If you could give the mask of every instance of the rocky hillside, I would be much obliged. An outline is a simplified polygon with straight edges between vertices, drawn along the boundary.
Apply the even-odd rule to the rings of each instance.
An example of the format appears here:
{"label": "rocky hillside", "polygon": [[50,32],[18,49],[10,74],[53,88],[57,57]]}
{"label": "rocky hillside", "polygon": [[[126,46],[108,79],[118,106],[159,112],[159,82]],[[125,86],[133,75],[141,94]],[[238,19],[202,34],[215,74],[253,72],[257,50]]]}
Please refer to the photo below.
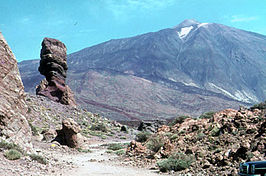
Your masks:
{"label": "rocky hillside", "polygon": [[26,119],[26,114],[27,106],[25,100],[25,96],[24,89],[19,72],[16,59],[3,36],[1,32],[0,33],[0,93],[0,140],[7,140],[11,142],[19,145],[26,150],[31,150],[32,145],[31,144],[31,131],[28,123]]}
{"label": "rocky hillside", "polygon": [[[188,115],[197,116],[204,112],[220,110],[226,108],[236,108],[240,105],[264,101],[266,93],[266,60],[266,37],[261,35],[214,23],[200,23],[193,20],[186,20],[178,26],[129,38],[113,40],[81,50],[68,56],[69,69],[67,83],[74,92],[78,103],[94,112],[99,112],[114,119],[136,119],[169,118],[179,115]],[[27,91],[35,92],[34,87],[41,79],[37,69],[39,64],[37,60],[20,62],[20,67],[22,78]]]}
{"label": "rocky hillside", "polygon": [[[23,135],[15,142],[20,145],[15,145],[12,140],[0,138],[0,176],[14,176],[21,175],[26,176],[30,175],[34,176],[47,175],[74,175],[72,174],[74,168],[78,168],[83,166],[84,160],[77,160],[80,156],[85,158],[85,154],[94,151],[93,147],[89,146],[92,144],[95,146],[105,143],[113,143],[128,140],[132,140],[133,130],[114,121],[109,120],[100,116],[79,108],[72,107],[55,102],[45,97],[26,94],[25,101],[27,107],[25,116],[27,119],[29,134],[25,134],[26,139],[31,136],[30,144],[32,144],[31,153],[26,153],[22,144],[25,142]],[[97,153],[93,153],[85,159],[88,164],[98,163],[99,157]],[[125,148],[126,146],[118,144],[116,145],[120,147],[119,149]],[[97,159],[91,161],[87,159],[95,156]],[[124,154],[125,151],[119,150],[119,155]],[[91,171],[86,170],[86,174],[91,174]],[[107,156],[109,161],[114,157]],[[63,139],[70,141],[71,143],[61,140]],[[116,155],[116,151],[114,149],[114,155]],[[69,134],[75,134],[70,137]],[[99,163],[103,163],[102,159]],[[80,172],[78,175],[82,175]]]}
{"label": "rocky hillside", "polygon": [[140,142],[132,141],[127,151],[127,155],[134,161],[144,164],[157,162],[157,166],[162,172],[171,171],[175,171],[179,173],[197,175],[237,175],[237,170],[240,162],[262,160],[266,160],[266,101],[249,109],[241,108],[240,110],[228,109],[218,112],[214,114],[208,113],[197,119],[182,116],[174,120],[170,126],[163,125],[156,134],[151,134],[144,132],[138,135],[136,140]]}
{"label": "rocky hillside", "polygon": [[128,138],[130,135],[129,131],[126,132],[120,129],[124,126],[114,121],[112,121],[97,114],[92,113],[84,109],[71,107],[52,101],[45,97],[27,94],[26,101],[28,107],[27,114],[27,118],[32,128],[33,133],[40,138],[49,142],[56,137],[57,133],[56,130],[60,130],[62,127],[62,122],[68,118],[72,119],[79,125],[81,129],[80,131],[81,135],[90,140],[94,138],[98,140],[105,140],[112,139],[116,140],[122,138]]}

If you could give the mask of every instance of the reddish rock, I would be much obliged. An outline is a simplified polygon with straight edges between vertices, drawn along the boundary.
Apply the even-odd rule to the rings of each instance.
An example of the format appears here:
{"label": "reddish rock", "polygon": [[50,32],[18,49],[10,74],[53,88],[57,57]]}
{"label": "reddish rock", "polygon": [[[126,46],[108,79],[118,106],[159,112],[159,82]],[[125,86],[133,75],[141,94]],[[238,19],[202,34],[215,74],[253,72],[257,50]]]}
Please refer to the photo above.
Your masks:
{"label": "reddish rock", "polygon": [[170,132],[171,128],[169,126],[163,125],[158,129],[158,133],[163,133]]}
{"label": "reddish rock", "polygon": [[41,81],[40,85],[37,86],[36,90],[36,94],[39,95],[45,96],[49,98],[54,101],[67,105],[76,106],[74,95],[70,88],[65,84],[66,78],[66,73],[68,68],[67,65],[67,61],[66,48],[64,44],[58,40],[49,38],[44,38],[42,44],[41,55],[40,53],[41,58],[40,62],[39,71],[41,74],[45,76],[45,79]]}
{"label": "reddish rock", "polygon": [[164,145],[162,149],[164,149],[160,151],[160,153],[163,157],[167,157],[171,155],[174,149],[174,146],[169,139],[166,139],[164,143]]}
{"label": "reddish rock", "polygon": [[137,142],[133,140],[134,141],[131,141],[127,149],[127,153],[129,154],[129,153],[134,155],[138,154],[142,154],[146,152],[146,150],[147,150],[145,146],[144,146],[139,142]]}
{"label": "reddish rock", "polygon": [[[228,175],[237,172],[236,168],[238,168],[240,162],[255,160],[261,160],[265,159],[266,149],[266,135],[265,131],[266,125],[266,111],[257,109],[250,110],[243,108],[239,110],[228,109],[215,113],[212,118],[198,119],[186,118],[185,120],[170,127],[163,126],[157,130],[159,131],[151,136],[154,138],[158,138],[160,142],[165,143],[153,157],[149,157],[152,152],[149,148],[141,152],[137,152],[143,144],[132,143],[128,150],[136,155],[140,155],[144,158],[159,159],[166,158],[176,153],[181,153],[188,156],[193,156],[194,159],[190,169],[188,170],[197,173],[207,173],[205,175],[212,175],[214,172],[219,175]],[[180,174],[187,174],[186,170],[180,172]]]}
{"label": "reddish rock", "polygon": [[17,144],[25,149],[31,149],[31,131],[28,123],[26,117],[27,106],[25,102],[25,98],[24,89],[18,68],[16,59],[4,38],[0,32],[0,134],[1,138],[7,139],[11,142],[13,142]]}
{"label": "reddish rock", "polygon": [[60,144],[70,146],[68,147],[75,148],[80,147],[82,144],[79,142],[83,141],[79,138],[83,137],[78,133],[82,130],[81,129],[79,126],[73,119],[69,118],[64,120],[63,119],[62,125],[62,129],[59,131],[57,131],[58,135],[55,140],[59,142]]}

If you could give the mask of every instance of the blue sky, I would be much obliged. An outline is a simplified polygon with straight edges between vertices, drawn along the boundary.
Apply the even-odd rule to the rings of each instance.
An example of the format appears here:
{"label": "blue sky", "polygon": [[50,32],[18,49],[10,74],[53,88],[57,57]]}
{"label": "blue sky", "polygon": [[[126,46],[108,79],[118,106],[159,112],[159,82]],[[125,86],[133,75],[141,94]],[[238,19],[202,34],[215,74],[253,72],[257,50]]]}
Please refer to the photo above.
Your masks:
{"label": "blue sky", "polygon": [[18,61],[29,59],[38,59],[41,47],[41,42],[44,37],[56,38],[65,43],[68,49],[68,54],[99,43],[112,39],[128,37],[175,26],[187,19],[194,19],[200,22],[215,22],[266,35],[266,0],[0,0],[0,29],[8,42]]}

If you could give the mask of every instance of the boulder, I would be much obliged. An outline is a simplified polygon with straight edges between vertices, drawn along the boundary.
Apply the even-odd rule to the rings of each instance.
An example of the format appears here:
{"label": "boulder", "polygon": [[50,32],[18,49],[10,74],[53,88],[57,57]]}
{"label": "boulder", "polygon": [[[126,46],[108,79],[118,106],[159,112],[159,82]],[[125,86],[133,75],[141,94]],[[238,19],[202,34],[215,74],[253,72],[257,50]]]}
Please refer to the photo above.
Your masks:
{"label": "boulder", "polygon": [[25,100],[24,86],[23,86],[15,57],[12,52],[0,31],[0,101],[0,138],[6,139],[18,145],[27,150],[31,149],[32,145],[31,144],[31,130],[28,123],[26,119],[26,115],[27,107]]}
{"label": "boulder", "polygon": [[62,125],[62,129],[57,131],[57,136],[55,139],[55,141],[57,141],[62,145],[66,145],[69,147],[73,148],[77,148],[81,146],[82,144],[82,136],[79,132],[81,131],[81,129],[77,123],[72,119],[70,118],[66,118],[68,119],[63,120]]}
{"label": "boulder", "polygon": [[153,133],[157,132],[158,128],[162,126],[162,125],[166,123],[166,121],[160,120],[152,120],[154,121],[150,120],[152,121],[142,121],[138,127],[137,130],[142,131],[150,132]]}
{"label": "boulder", "polygon": [[42,47],[40,57],[41,57],[39,69],[40,73],[45,76],[45,79],[41,81],[40,85],[36,86],[36,94],[41,95],[47,97],[52,100],[66,105],[76,106],[76,101],[75,103],[74,95],[70,88],[65,84],[66,78],[66,73],[68,68],[67,65],[67,60],[66,47],[63,43],[58,40],[50,38],[44,38],[42,43]]}

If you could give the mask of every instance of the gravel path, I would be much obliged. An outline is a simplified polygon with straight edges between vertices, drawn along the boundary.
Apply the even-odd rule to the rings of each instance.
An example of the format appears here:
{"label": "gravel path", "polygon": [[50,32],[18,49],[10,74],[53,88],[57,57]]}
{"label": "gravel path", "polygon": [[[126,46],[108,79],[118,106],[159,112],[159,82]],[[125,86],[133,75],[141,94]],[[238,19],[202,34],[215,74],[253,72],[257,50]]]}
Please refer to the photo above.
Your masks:
{"label": "gravel path", "polygon": [[113,160],[118,157],[113,154],[109,154],[105,153],[106,149],[103,148],[99,145],[94,145],[92,149],[92,153],[85,153],[74,156],[70,156],[69,155],[67,159],[72,161],[74,165],[77,165],[78,167],[67,173],[67,176],[71,176],[75,175],[80,176],[131,176],[158,176],[159,174],[155,172],[157,171],[152,171],[147,169],[137,168],[130,167],[121,165],[122,164],[118,162],[120,161]]}

